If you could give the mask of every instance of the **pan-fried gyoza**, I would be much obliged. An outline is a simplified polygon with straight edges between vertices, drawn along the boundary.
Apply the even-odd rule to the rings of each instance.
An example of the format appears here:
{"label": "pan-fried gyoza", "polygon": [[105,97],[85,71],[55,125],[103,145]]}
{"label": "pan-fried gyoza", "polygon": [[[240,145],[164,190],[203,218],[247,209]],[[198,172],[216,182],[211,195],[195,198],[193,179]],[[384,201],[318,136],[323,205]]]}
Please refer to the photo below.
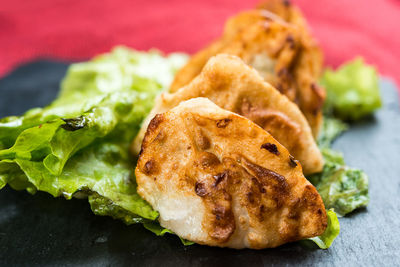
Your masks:
{"label": "pan-fried gyoza", "polygon": [[[276,139],[289,150],[292,155],[301,162],[305,175],[321,171],[323,166],[322,156],[313,138],[309,125],[301,112],[296,105],[270,85],[264,81],[256,71],[245,64],[238,57],[227,55],[219,55],[210,59],[198,77],[175,93],[164,93],[159,96],[153,109],[144,123],[140,132],[134,143],[135,155],[139,152],[141,143],[149,122],[156,114],[165,112],[176,106],[182,101],[198,97],[206,97],[219,106],[248,118],[266,130]],[[271,146],[264,149],[273,149]]]}
{"label": "pan-fried gyoza", "polygon": [[315,138],[322,123],[322,107],[325,97],[325,92],[317,83],[322,65],[322,55],[316,42],[310,35],[305,22],[299,10],[286,3],[288,1],[269,1],[258,9],[240,13],[227,21],[222,37],[194,55],[190,60],[177,74],[170,88],[170,92],[175,92],[188,83],[199,74],[209,58],[217,54],[224,53],[235,55],[241,58],[246,63],[252,66],[260,73],[262,77],[299,106],[309,123]]}
{"label": "pan-fried gyoza", "polygon": [[181,237],[202,244],[216,246],[238,248],[254,248],[258,249],[278,246],[284,243],[321,235],[327,226],[326,212],[321,198],[315,188],[303,176],[301,165],[290,155],[288,151],[267,132],[246,118],[220,108],[206,98],[196,98],[183,102],[166,113],[158,114],[151,120],[145,136],[135,172],[138,186],[138,192],[160,214],[159,221],[162,226],[171,230]]}

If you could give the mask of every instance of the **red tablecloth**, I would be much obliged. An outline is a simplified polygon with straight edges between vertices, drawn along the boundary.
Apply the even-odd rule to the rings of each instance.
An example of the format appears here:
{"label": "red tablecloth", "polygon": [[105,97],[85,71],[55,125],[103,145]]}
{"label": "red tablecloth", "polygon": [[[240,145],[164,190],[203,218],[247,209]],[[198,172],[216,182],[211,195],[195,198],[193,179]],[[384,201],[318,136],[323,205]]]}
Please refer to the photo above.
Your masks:
{"label": "red tablecloth", "polygon": [[[166,52],[176,51],[195,52],[210,41],[220,35],[225,19],[239,10],[253,8],[260,0],[157,0],[153,1],[137,0],[36,0],[32,1],[16,0],[4,1],[0,4],[0,75],[4,75],[18,64],[40,57],[47,57],[71,60],[86,59],[98,53],[108,51],[113,45],[122,44],[143,50],[155,47]],[[305,14],[317,38],[325,51],[326,64],[335,66],[358,55],[365,57],[369,63],[375,64],[381,73],[393,77],[400,84],[400,67],[396,65],[400,60],[400,0],[295,0]]]}

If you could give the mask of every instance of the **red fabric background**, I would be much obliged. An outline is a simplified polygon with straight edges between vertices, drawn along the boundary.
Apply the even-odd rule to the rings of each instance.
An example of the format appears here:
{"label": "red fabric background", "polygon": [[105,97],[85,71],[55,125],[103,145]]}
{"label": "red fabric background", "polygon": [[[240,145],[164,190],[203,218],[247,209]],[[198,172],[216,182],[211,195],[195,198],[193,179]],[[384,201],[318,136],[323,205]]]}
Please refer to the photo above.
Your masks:
{"label": "red fabric background", "polygon": [[[135,0],[38,0],[31,1],[17,0],[2,0],[0,6],[0,75],[3,75],[19,64],[39,57],[56,58],[67,60],[75,60],[86,59],[98,53],[108,51],[113,45],[122,44],[143,50],[155,47],[165,52],[180,51],[193,53],[221,34],[225,19],[239,10],[253,8],[260,0],[199,0],[195,1],[181,0],[157,0],[153,1]],[[325,51],[325,60],[328,65],[335,66],[358,55],[364,56],[368,62],[376,65],[381,73],[393,77],[400,84],[400,67],[396,65],[400,60],[400,0],[295,0],[305,14],[317,38]]]}

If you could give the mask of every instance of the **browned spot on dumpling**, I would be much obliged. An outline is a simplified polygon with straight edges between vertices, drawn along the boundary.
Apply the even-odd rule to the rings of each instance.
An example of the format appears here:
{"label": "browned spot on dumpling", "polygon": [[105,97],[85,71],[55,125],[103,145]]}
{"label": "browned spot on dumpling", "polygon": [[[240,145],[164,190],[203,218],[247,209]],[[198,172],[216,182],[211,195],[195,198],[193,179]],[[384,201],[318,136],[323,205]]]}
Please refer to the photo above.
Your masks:
{"label": "browned spot on dumpling", "polygon": [[272,143],[267,143],[269,142],[262,144],[261,147],[263,149],[265,149],[272,153],[276,155],[279,155],[280,154],[276,145]]}
{"label": "browned spot on dumpling", "polygon": [[289,155],[289,163],[290,167],[295,168],[297,165],[297,160],[295,160],[295,158],[291,155]]}
{"label": "browned spot on dumpling", "polygon": [[223,242],[227,241],[234,231],[235,229],[235,222],[233,213],[230,207],[226,207],[222,205],[217,204],[212,211],[212,214],[216,215],[213,221],[214,226],[213,229],[210,234],[211,237],[222,243]]}
{"label": "browned spot on dumpling", "polygon": [[209,139],[205,134],[200,131],[196,136],[195,142],[196,140],[196,145],[197,145],[199,149],[205,150],[211,147],[211,143]]}
{"label": "browned spot on dumpling", "polygon": [[219,128],[225,128],[232,120],[228,118],[223,119],[219,120],[216,122],[216,126]]}
{"label": "browned spot on dumpling", "polygon": [[218,174],[214,176],[213,176],[215,180],[215,182],[213,186],[215,187],[225,179],[227,179],[228,175],[228,172],[226,171],[223,172]]}
{"label": "browned spot on dumpling", "polygon": [[247,192],[246,196],[247,195],[248,202],[249,201],[252,205],[254,202],[254,193],[252,191],[248,191],[250,192]]}
{"label": "browned spot on dumpling", "polygon": [[215,154],[208,152],[202,152],[201,154],[200,152],[199,161],[200,163],[203,168],[209,168],[214,167],[219,164],[220,164],[220,162],[218,158]]}
{"label": "browned spot on dumpling", "polygon": [[252,179],[252,183],[258,187],[260,193],[265,193],[266,191],[262,184],[261,184],[257,178],[253,177]]}
{"label": "browned spot on dumpling", "polygon": [[288,35],[286,39],[286,40],[289,44],[290,49],[294,49],[296,44],[295,43],[294,39],[292,35]]}
{"label": "browned spot on dumpling", "polygon": [[254,164],[247,160],[244,160],[246,167],[255,174],[256,177],[260,179],[262,183],[268,184],[272,184],[271,183],[275,185],[277,189],[283,193],[287,192],[289,186],[288,185],[286,181],[285,177],[271,170],[265,168],[256,164]]}
{"label": "browned spot on dumpling", "polygon": [[166,137],[163,131],[159,131],[159,132],[154,140],[155,141],[162,142],[165,138]]}
{"label": "browned spot on dumpling", "polygon": [[156,174],[158,171],[157,165],[154,159],[149,159],[144,165],[142,169],[143,173],[147,174],[148,175]]}
{"label": "browned spot on dumpling", "polygon": [[238,113],[250,119],[261,127],[268,131],[272,135],[292,153],[295,154],[299,154],[303,153],[304,149],[303,144],[301,137],[302,132],[300,126],[292,121],[284,114],[280,112],[264,109],[253,107],[246,101],[244,101],[241,107],[241,109]]}
{"label": "browned spot on dumpling", "polygon": [[163,114],[158,114],[150,121],[147,131],[151,131],[151,132],[156,130],[159,125],[164,119]]}
{"label": "browned spot on dumpling", "polygon": [[207,190],[205,184],[200,182],[196,182],[195,187],[195,191],[198,196],[203,197],[207,195]]}

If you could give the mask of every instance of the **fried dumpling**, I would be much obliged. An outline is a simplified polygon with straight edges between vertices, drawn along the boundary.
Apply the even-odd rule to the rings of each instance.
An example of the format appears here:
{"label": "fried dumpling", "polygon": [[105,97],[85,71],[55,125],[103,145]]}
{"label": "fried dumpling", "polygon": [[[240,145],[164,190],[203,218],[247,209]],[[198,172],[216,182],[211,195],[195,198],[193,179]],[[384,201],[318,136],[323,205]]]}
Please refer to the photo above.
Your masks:
{"label": "fried dumpling", "polygon": [[195,98],[184,102],[165,113],[156,115],[149,124],[135,171],[139,194],[160,214],[159,221],[162,226],[171,230],[182,238],[201,244],[224,247],[239,248],[252,248],[259,249],[278,246],[284,243],[321,235],[327,226],[327,217],[323,202],[317,191],[303,176],[300,164],[292,158],[288,151],[267,132],[249,120],[239,115],[222,109],[206,98]]}
{"label": "fried dumpling", "polygon": [[[173,93],[190,82],[194,77],[198,75],[210,57],[220,53],[232,54],[238,56],[246,63],[254,67],[266,81],[270,83],[289,99],[297,104],[310,124],[314,137],[316,137],[322,122],[322,107],[325,97],[325,92],[317,83],[322,64],[322,55],[318,46],[309,33],[300,12],[289,5],[285,5],[280,1],[273,1],[275,5],[270,4],[265,6],[285,17],[282,18],[266,9],[261,9],[242,12],[227,21],[223,36],[193,56],[189,61],[177,74],[169,90]],[[285,22],[285,18],[290,20]]]}
{"label": "fried dumpling", "polygon": [[261,78],[259,74],[248,66],[239,58],[234,56],[221,54],[211,58],[198,77],[186,86],[174,93],[164,93],[159,96],[152,111],[145,121],[139,134],[134,143],[135,155],[139,152],[141,143],[149,121],[158,113],[162,113],[176,106],[182,101],[198,97],[206,97],[222,108],[239,114],[248,118],[266,130],[285,147],[301,164],[306,175],[321,171],[323,166],[323,159],[312,135],[310,127],[298,107]]}

